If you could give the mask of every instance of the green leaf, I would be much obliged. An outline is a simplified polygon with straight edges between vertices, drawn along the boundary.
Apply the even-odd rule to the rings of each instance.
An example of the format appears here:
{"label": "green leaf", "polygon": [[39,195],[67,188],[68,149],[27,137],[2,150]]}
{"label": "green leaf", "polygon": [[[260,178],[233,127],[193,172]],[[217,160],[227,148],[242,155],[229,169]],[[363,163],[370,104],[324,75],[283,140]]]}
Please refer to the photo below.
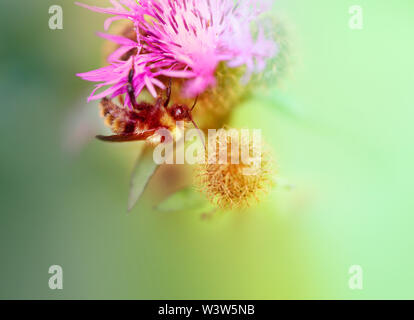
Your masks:
{"label": "green leaf", "polygon": [[155,209],[161,212],[186,212],[197,213],[207,213],[212,211],[215,209],[201,194],[190,187],[186,187],[178,191],[159,204]]}
{"label": "green leaf", "polygon": [[132,173],[130,190],[128,204],[128,210],[131,211],[137,203],[141,197],[151,177],[152,177],[159,165],[154,162],[153,157],[153,148],[149,146],[145,146],[137,160],[135,167]]}

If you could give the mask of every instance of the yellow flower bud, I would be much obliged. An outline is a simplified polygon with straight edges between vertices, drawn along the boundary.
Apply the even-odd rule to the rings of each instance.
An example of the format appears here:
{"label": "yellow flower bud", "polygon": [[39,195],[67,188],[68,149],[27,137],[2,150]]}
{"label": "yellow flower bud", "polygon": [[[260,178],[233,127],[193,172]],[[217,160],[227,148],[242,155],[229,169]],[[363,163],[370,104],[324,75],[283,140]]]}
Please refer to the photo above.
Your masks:
{"label": "yellow flower bud", "polygon": [[[208,144],[208,150],[205,163],[197,166],[196,177],[195,181],[197,189],[204,193],[212,203],[223,209],[243,209],[249,207],[251,204],[259,202],[262,196],[268,192],[274,184],[273,177],[274,172],[269,153],[262,151],[262,146],[257,146],[251,139],[240,134],[240,130],[233,130],[219,130],[215,136],[209,139]],[[243,159],[243,149],[247,150],[250,155],[256,153],[260,159],[259,163],[252,161],[248,162]],[[211,151],[216,149],[216,153]]]}

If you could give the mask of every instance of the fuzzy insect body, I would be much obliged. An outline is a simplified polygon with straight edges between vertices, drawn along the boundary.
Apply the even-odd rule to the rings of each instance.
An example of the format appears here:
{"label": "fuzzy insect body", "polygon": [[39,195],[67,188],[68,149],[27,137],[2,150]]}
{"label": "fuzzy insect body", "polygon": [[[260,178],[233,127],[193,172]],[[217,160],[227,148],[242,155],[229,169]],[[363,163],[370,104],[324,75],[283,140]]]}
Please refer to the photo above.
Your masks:
{"label": "fuzzy insect body", "polygon": [[105,118],[105,122],[111,129],[115,135],[106,137],[102,136],[98,136],[98,138],[105,141],[122,142],[145,140],[151,140],[154,142],[164,142],[159,140],[160,136],[156,137],[158,130],[164,129],[171,133],[173,139],[177,131],[177,121],[184,121],[189,120],[188,107],[175,105],[167,109],[164,105],[165,102],[159,97],[155,104],[143,103],[137,104],[132,110],[118,105],[105,97],[100,103],[101,115]]}

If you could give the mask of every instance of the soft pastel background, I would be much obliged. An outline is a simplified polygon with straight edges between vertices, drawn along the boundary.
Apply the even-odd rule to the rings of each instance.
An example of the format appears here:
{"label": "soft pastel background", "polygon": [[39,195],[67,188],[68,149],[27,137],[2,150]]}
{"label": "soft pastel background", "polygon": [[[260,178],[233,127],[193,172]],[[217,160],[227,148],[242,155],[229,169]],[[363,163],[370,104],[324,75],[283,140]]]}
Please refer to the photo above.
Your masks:
{"label": "soft pastel background", "polygon": [[[282,178],[296,187],[290,191],[280,187],[261,205],[248,211],[221,214],[207,221],[191,213],[158,213],[145,201],[128,216],[126,210],[129,175],[137,154],[136,145],[113,146],[93,141],[77,152],[68,140],[68,132],[75,131],[69,119],[96,119],[75,128],[95,133],[100,130],[96,105],[84,103],[91,85],[75,77],[75,73],[99,67],[101,40],[93,35],[102,28],[103,16],[74,6],[72,1],[47,0],[33,1],[2,0],[0,5],[1,27],[0,87],[2,100],[0,126],[2,144],[0,162],[0,298],[47,299],[75,298],[180,299],[327,299],[414,298],[414,200],[413,193],[414,45],[412,35],[414,24],[414,2],[410,0],[389,1],[383,0],[278,0],[274,11],[287,22],[293,47],[291,73],[271,95],[284,103],[269,103],[262,97],[254,97],[241,106],[234,118],[233,124],[263,129],[266,139],[274,148]],[[48,28],[48,7],[53,4],[62,4],[64,12],[64,31],[53,31]],[[64,291],[53,291],[48,288],[48,267],[54,264],[62,265],[64,272]],[[348,269],[353,264],[361,265],[364,272],[364,289],[356,292],[348,288]],[[355,3],[364,8],[364,30],[348,29],[348,8]],[[87,1],[103,5],[107,1]]]}

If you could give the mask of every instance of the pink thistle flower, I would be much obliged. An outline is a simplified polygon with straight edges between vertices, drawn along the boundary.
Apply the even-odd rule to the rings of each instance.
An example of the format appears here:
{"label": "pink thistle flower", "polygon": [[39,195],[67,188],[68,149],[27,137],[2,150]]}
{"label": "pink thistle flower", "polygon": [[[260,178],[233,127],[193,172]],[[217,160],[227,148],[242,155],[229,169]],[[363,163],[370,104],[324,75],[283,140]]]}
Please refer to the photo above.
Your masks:
{"label": "pink thistle flower", "polygon": [[[99,83],[87,101],[100,99],[108,95],[112,98],[125,93],[129,72],[133,66],[135,71],[133,85],[137,97],[145,87],[155,98],[157,95],[156,87],[164,89],[164,84],[156,78],[161,76],[189,79],[184,86],[184,95],[190,97],[196,96],[216,83],[215,72],[219,63],[225,61],[230,69],[246,65],[246,74],[243,80],[247,82],[251,74],[262,71],[266,64],[266,60],[277,54],[277,44],[266,38],[259,24],[257,37],[253,37],[251,30],[252,23],[258,24],[257,20],[260,14],[269,9],[270,0],[156,0],[111,0],[113,7],[109,8],[93,7],[78,3],[77,4],[97,12],[115,15],[104,22],[106,30],[114,20],[129,19],[134,23],[137,35],[136,42],[123,37],[103,34],[99,35],[121,45],[108,59],[110,66],[77,75],[83,79]],[[136,48],[138,53],[127,61],[119,60],[125,53]],[[95,94],[98,89],[109,86],[105,91]],[[132,106],[127,95],[126,95],[125,104]]]}

